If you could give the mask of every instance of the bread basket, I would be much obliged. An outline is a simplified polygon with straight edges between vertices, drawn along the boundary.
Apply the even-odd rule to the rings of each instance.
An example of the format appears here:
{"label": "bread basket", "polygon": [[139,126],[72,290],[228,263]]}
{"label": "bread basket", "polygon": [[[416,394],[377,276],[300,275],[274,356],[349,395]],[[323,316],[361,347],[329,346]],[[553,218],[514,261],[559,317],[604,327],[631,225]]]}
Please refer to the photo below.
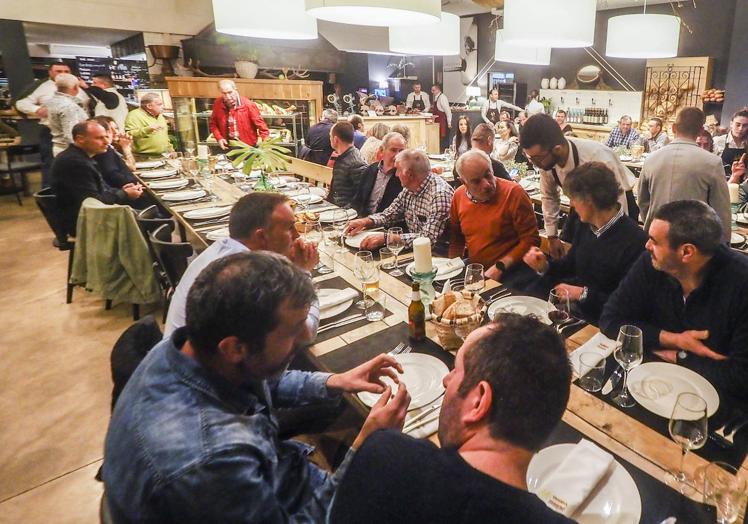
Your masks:
{"label": "bread basket", "polygon": [[[459,325],[470,324],[471,331],[480,326],[485,316],[487,309],[487,305],[484,299],[478,294],[464,290],[456,292],[450,292],[437,297],[432,304],[432,322],[436,328],[440,343],[445,350],[453,350],[457,349],[461,346],[463,341],[455,332],[455,327]],[[452,304],[460,300],[467,300],[472,302],[475,307],[476,313],[469,317],[455,319],[445,318],[443,315]]]}

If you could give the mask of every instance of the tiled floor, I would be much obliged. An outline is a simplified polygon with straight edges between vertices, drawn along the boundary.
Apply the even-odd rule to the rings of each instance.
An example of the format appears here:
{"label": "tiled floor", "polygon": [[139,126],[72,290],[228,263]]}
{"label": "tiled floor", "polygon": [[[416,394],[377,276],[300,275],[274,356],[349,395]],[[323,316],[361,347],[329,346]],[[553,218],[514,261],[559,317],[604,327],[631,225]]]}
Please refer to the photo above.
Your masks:
{"label": "tiled floor", "polygon": [[111,394],[109,355],[114,341],[131,322],[129,305],[123,304],[105,312],[103,300],[76,288],[72,305],[65,304],[65,282],[67,255],[52,247],[52,234],[32,198],[26,198],[21,208],[12,196],[1,196],[0,201],[0,321],[2,325],[0,332],[0,441],[0,523],[86,523],[98,521],[98,506],[103,487],[93,478],[102,458],[102,447],[109,417]]}

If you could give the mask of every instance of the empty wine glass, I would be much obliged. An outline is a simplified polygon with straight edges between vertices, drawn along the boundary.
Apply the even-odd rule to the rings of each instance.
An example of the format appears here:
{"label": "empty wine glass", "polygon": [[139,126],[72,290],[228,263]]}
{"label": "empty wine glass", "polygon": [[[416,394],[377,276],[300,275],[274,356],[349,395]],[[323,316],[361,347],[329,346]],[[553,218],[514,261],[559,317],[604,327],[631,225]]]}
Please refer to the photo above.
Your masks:
{"label": "empty wine glass", "polygon": [[611,399],[619,406],[625,408],[634,406],[636,403],[628,391],[627,382],[628,372],[642,362],[643,356],[643,348],[642,333],[641,329],[636,326],[630,325],[621,326],[614,351],[614,357],[624,370],[623,386],[621,391]]}
{"label": "empty wine glass", "polygon": [[386,245],[395,256],[394,266],[394,270],[389,273],[392,276],[401,276],[405,273],[398,268],[398,254],[404,249],[405,245],[404,239],[402,238],[403,232],[402,227],[394,227],[388,229],[386,233]]}
{"label": "empty wine glass", "polygon": [[344,244],[344,233],[349,221],[349,217],[346,209],[337,209],[333,211],[332,218],[333,225],[339,234],[339,248],[337,249],[337,253],[345,253],[346,251]]}
{"label": "empty wine glass", "polygon": [[560,325],[570,318],[570,303],[568,291],[563,288],[555,288],[550,290],[548,302],[551,307],[548,313],[548,317],[557,329],[558,330]]}
{"label": "empty wine glass", "polygon": [[741,478],[738,468],[722,462],[713,462],[706,467],[704,474],[704,503],[714,505],[717,511],[717,523],[722,524],[731,524],[737,521],[741,510],[745,505],[746,481]]}
{"label": "empty wine glass", "polygon": [[355,303],[355,306],[360,309],[365,309],[372,305],[372,301],[368,297],[368,293],[379,289],[379,271],[373,259],[373,255],[371,251],[358,251],[355,256],[353,271],[355,277],[361,282],[362,288],[363,298]]}
{"label": "empty wine glass", "polygon": [[[318,248],[319,253],[319,244],[323,241],[324,237],[321,225],[319,221],[310,220],[304,223],[303,230],[303,234],[301,231],[302,238],[308,243],[313,245]],[[332,272],[333,270],[322,262],[320,257],[320,260],[314,268],[319,274],[327,274]]]}
{"label": "empty wine glass", "polygon": [[695,393],[685,392],[678,395],[669,422],[668,429],[673,440],[681,446],[681,457],[679,471],[671,471],[666,474],[666,484],[684,494],[690,494],[696,491],[693,481],[684,471],[684,461],[689,450],[701,448],[707,441],[707,405],[705,400]]}
{"label": "empty wine glass", "polygon": [[464,279],[464,289],[476,293],[482,291],[485,285],[484,272],[484,268],[483,264],[473,263],[467,266]]}
{"label": "empty wine glass", "polygon": [[187,141],[185,145],[185,150],[187,153],[189,158],[194,158],[195,144],[193,141]]}

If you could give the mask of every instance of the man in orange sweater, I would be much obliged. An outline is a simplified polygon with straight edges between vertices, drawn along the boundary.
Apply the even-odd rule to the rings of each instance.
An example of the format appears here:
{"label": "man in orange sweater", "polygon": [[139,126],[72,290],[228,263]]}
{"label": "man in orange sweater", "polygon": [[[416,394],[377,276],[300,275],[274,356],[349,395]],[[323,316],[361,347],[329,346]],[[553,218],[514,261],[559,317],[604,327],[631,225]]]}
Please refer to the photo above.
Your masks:
{"label": "man in orange sweater", "polygon": [[449,257],[464,257],[466,248],[470,262],[483,264],[485,271],[485,276],[510,285],[517,285],[526,277],[531,277],[534,273],[522,262],[522,257],[531,247],[541,245],[535,216],[531,201],[527,194],[518,184],[494,177],[490,157],[482,151],[473,149],[460,156],[456,168],[463,185],[456,190],[452,202],[450,216],[451,229],[449,249]]}

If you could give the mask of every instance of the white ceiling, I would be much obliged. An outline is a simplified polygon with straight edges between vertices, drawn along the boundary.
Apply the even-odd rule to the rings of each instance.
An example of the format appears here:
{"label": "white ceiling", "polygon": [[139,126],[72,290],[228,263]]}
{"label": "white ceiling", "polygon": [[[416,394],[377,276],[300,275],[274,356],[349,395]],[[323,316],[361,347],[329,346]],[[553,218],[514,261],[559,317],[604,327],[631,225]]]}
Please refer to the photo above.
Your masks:
{"label": "white ceiling", "polygon": [[[461,16],[473,15],[481,13],[490,12],[491,9],[478,4],[470,0],[442,0],[442,6],[445,11]],[[639,6],[643,6],[643,0],[597,0],[598,10],[614,9],[619,8]],[[654,4],[667,3],[671,0],[647,0],[648,5]],[[503,2],[500,0],[486,0],[483,4],[501,5]]]}
{"label": "white ceiling", "polygon": [[31,44],[42,44],[59,43],[71,45],[100,46],[107,46],[138,33],[133,31],[84,27],[28,22],[23,22],[27,40]]}

